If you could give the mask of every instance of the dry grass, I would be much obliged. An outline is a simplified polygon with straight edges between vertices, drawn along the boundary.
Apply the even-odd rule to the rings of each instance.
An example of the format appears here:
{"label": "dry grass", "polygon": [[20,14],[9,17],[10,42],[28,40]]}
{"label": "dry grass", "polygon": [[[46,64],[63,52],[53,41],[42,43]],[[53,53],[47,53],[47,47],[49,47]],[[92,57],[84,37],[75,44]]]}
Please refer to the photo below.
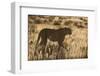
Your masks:
{"label": "dry grass", "polygon": [[[88,37],[87,39],[88,35],[88,19],[87,17],[73,16],[35,16],[29,15],[28,18],[28,58],[29,62],[31,60],[46,60],[63,59],[79,59],[88,58]],[[65,47],[61,47],[59,52],[58,50],[58,46],[59,46],[57,42],[53,42],[48,40],[48,42],[46,48],[46,52],[43,52],[44,48],[44,46],[38,46],[38,47],[36,50],[35,47],[37,39],[39,33],[42,29],[47,28],[56,29],[61,28],[63,27],[68,27],[72,29],[72,35],[70,36],[67,35],[64,40],[63,45]]]}

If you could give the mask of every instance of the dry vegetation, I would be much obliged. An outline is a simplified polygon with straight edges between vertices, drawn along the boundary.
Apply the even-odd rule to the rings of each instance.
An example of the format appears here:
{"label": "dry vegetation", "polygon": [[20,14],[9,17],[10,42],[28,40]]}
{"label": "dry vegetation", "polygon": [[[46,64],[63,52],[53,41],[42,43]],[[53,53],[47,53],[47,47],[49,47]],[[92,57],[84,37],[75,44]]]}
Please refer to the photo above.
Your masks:
{"label": "dry vegetation", "polygon": [[[88,38],[87,40],[88,34],[88,19],[87,17],[73,16],[43,16],[29,15],[28,18],[28,58],[29,62],[31,60],[46,60],[63,59],[73,59],[88,58]],[[49,40],[48,41],[46,48],[46,52],[43,57],[43,46],[38,46],[38,47],[36,50],[35,47],[38,35],[41,30],[45,28],[58,29],[63,27],[68,27],[72,29],[72,35],[70,36],[67,35],[64,40],[63,45],[65,47],[61,47],[59,53],[57,49],[58,49],[58,44],[57,42],[53,42]],[[37,55],[35,54],[36,52],[37,54]]]}

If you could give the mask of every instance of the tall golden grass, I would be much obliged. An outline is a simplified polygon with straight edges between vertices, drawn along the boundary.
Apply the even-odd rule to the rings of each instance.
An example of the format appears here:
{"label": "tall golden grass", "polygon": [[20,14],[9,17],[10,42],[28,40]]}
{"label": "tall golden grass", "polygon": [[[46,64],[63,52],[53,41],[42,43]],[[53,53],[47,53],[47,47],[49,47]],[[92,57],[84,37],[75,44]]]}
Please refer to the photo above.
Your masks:
{"label": "tall golden grass", "polygon": [[[81,59],[88,58],[88,17],[74,16],[41,16],[33,15],[29,15],[28,18],[28,59],[29,61],[34,60],[46,60],[63,59]],[[43,46],[38,46],[38,47],[36,50],[35,47],[38,35],[41,30],[45,28],[56,29],[62,28],[64,27],[68,27],[72,29],[72,34],[71,36],[67,35],[66,36],[64,40],[63,45],[65,47],[61,47],[59,52],[58,50],[58,46],[59,46],[57,42],[53,42],[49,40],[48,41],[46,47],[46,51],[43,57]],[[35,54],[36,53],[38,54]]]}

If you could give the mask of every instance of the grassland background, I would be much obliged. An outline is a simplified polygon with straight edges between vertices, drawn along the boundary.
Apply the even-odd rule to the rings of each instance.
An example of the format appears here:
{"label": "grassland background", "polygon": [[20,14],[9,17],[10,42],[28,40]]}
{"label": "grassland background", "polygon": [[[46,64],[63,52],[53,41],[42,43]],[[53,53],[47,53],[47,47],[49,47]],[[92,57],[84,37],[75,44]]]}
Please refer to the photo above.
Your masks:
{"label": "grassland background", "polygon": [[36,50],[35,51],[35,47],[38,35],[41,30],[45,28],[55,29],[64,28],[62,27],[67,27],[72,29],[72,35],[70,36],[67,35],[65,38],[63,43],[64,47],[65,48],[60,49],[63,51],[59,54],[59,59],[73,59],[88,58],[88,37],[87,39],[88,35],[88,19],[87,17],[75,16],[44,16],[40,15],[42,16],[36,15],[29,15],[28,18],[28,60],[41,60],[45,59],[49,60],[48,59],[52,60],[53,59],[57,59],[56,55],[59,53],[56,51],[58,47],[57,43],[52,42],[48,42],[48,46],[47,51],[53,52],[51,53],[45,53],[46,58],[43,58],[42,53],[42,51],[40,51],[36,57],[34,54]]}

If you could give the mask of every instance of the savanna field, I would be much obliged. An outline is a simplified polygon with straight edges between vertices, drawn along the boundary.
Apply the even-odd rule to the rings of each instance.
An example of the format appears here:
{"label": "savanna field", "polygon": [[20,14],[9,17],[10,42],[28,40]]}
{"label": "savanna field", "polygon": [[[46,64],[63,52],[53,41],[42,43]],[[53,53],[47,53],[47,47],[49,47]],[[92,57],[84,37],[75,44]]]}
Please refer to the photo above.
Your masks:
{"label": "savanna field", "polygon": [[[78,16],[50,16],[34,15],[28,15],[28,61],[37,60],[47,60],[64,59],[83,59],[88,58],[88,17]],[[45,28],[53,29],[57,29],[64,28],[64,27],[69,28],[72,30],[72,34],[70,35],[66,35],[63,42],[63,47],[60,48],[60,51],[58,51],[58,46],[59,46],[57,42],[52,41],[48,40],[47,43],[45,51],[46,50],[43,57],[43,50],[44,50],[42,45],[38,45],[37,49],[35,49],[38,36],[40,31]]]}

